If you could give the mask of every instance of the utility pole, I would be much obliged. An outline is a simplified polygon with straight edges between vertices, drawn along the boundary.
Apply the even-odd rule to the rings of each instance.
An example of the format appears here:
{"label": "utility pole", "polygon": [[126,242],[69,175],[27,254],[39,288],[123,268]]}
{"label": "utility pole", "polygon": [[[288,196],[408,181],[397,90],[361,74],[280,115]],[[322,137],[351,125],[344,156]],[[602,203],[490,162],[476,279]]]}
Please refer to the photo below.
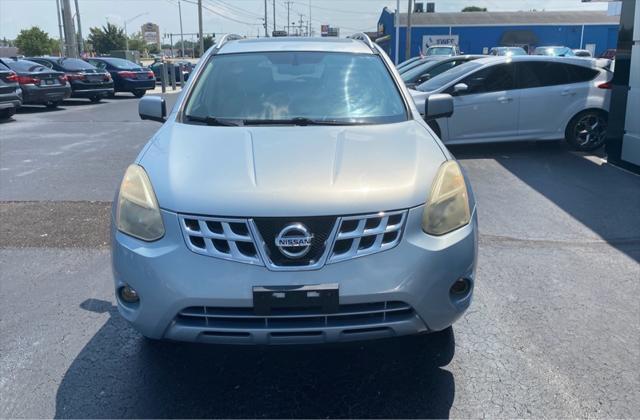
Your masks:
{"label": "utility pole", "polygon": [[308,31],[308,36],[313,36],[312,31],[312,21],[311,17],[312,15],[311,4],[311,0],[307,0],[309,1],[309,15],[308,26],[307,33]]}
{"label": "utility pole", "polygon": [[265,37],[268,37],[268,17],[267,0],[264,0],[264,27]]}
{"label": "utility pole", "polygon": [[64,56],[64,43],[63,28],[62,24],[61,17],[60,5],[59,0],[56,0],[56,12],[58,21],[59,31],[59,35],[60,39],[59,42],[60,56]]}
{"label": "utility pole", "polygon": [[411,58],[411,26],[412,4],[412,0],[408,0],[407,22],[406,37],[405,60]]}
{"label": "utility pole", "polygon": [[273,29],[274,33],[277,29],[276,24],[276,4],[275,0],[272,1],[273,13]]}
{"label": "utility pole", "polygon": [[300,17],[299,24],[299,28],[300,34],[298,35],[302,36],[304,35],[303,32],[303,14],[299,14],[299,19]]}
{"label": "utility pole", "polygon": [[62,17],[64,29],[65,37],[65,56],[77,58],[78,57],[76,41],[76,35],[75,30],[70,3],[70,0],[62,0],[63,9],[62,10]]}
{"label": "utility pole", "polygon": [[395,65],[399,64],[399,47],[400,25],[400,0],[396,0],[395,24]]}
{"label": "utility pole", "polygon": [[286,2],[287,6],[287,26],[286,24],[287,30],[287,34],[289,37],[290,27],[290,22],[291,24],[290,15],[290,11],[291,1],[288,1]]}
{"label": "utility pole", "polygon": [[78,0],[75,0],[75,4],[76,16],[78,28],[78,42],[79,52],[81,55],[84,51],[84,43],[82,34],[81,23],[80,11],[79,9]]}
{"label": "utility pole", "polygon": [[199,35],[199,42],[200,56],[202,57],[204,54],[204,47],[203,30],[202,9],[202,0],[198,0],[198,13]]}
{"label": "utility pole", "polygon": [[183,58],[185,54],[184,46],[183,29],[182,21],[181,8],[181,4],[180,0],[178,0],[179,12],[180,29],[181,43],[181,53]]}

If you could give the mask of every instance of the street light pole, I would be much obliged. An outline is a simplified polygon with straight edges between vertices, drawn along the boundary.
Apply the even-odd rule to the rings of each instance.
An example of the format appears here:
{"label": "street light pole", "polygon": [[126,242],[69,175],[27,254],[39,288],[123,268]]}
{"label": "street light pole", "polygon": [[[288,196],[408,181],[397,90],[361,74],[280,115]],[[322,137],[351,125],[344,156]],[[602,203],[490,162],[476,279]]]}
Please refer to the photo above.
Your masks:
{"label": "street light pole", "polygon": [[77,21],[78,29],[78,44],[79,52],[81,55],[84,51],[84,42],[82,34],[81,21],[80,12],[78,2],[78,0],[75,0],[76,17]]}
{"label": "street light pole", "polygon": [[59,0],[56,0],[56,9],[58,21],[59,29],[59,34],[60,40],[59,44],[60,52],[60,56],[64,56],[64,40],[62,23],[61,18],[61,13]]}
{"label": "street light pole", "polygon": [[124,21],[125,41],[126,50],[125,54],[128,60],[129,46],[127,24],[140,17],[149,14],[146,12],[137,15],[129,19],[125,19]]}
{"label": "street light pole", "polygon": [[204,54],[204,49],[203,30],[202,9],[202,0],[198,0],[198,13],[199,35],[199,42],[200,56],[202,57]]}

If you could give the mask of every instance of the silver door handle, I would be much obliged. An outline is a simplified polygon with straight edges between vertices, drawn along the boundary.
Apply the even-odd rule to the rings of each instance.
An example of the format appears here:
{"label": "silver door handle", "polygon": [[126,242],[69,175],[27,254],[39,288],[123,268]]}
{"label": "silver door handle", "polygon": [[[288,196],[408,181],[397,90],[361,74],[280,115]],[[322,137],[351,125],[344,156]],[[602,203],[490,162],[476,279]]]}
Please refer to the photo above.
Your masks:
{"label": "silver door handle", "polygon": [[513,98],[509,97],[502,97],[498,98],[498,101],[502,103],[509,103],[513,101]]}

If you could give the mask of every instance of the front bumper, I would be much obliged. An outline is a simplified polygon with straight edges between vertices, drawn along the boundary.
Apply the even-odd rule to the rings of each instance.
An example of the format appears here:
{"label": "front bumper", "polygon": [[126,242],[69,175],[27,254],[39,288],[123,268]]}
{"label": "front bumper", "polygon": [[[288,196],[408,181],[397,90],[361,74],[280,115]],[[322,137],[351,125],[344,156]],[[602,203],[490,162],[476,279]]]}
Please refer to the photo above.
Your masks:
{"label": "front bumper", "polygon": [[[146,337],[187,341],[246,344],[285,344],[319,342],[335,342],[403,335],[442,330],[454,323],[471,304],[477,256],[477,217],[474,210],[471,224],[439,238],[424,234],[421,229],[423,206],[410,209],[403,238],[397,247],[380,253],[326,265],[321,269],[309,271],[271,271],[265,267],[234,262],[196,254],[186,247],[175,212],[162,211],[166,232],[164,238],[152,243],[146,243],[121,233],[112,226],[112,259],[116,296],[120,313]],[[360,304],[391,306],[401,304],[410,309],[402,311],[402,316],[370,315],[369,321],[363,323],[359,317],[346,317],[338,322],[327,317],[318,324],[274,325],[267,322],[261,325],[230,323],[212,326],[207,323],[183,322],[180,313],[194,308],[203,312],[233,308],[245,314],[253,307],[253,286],[278,286],[311,285],[338,282],[340,304],[348,312]],[[468,294],[455,299],[450,296],[450,286],[460,277],[469,278],[472,287]],[[122,303],[117,291],[126,284],[137,290],[141,300],[135,305]]]}

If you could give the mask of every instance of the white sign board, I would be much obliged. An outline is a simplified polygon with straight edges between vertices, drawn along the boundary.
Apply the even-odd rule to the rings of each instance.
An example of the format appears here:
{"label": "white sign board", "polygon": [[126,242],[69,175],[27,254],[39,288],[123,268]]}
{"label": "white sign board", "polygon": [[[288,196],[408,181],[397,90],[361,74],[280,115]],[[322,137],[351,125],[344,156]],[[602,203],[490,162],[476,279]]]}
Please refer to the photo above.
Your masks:
{"label": "white sign board", "polygon": [[429,46],[448,45],[459,45],[459,35],[424,35],[422,43],[423,50],[426,50]]}
{"label": "white sign board", "polygon": [[147,44],[156,43],[157,41],[157,32],[144,32],[143,37],[145,41]]}

